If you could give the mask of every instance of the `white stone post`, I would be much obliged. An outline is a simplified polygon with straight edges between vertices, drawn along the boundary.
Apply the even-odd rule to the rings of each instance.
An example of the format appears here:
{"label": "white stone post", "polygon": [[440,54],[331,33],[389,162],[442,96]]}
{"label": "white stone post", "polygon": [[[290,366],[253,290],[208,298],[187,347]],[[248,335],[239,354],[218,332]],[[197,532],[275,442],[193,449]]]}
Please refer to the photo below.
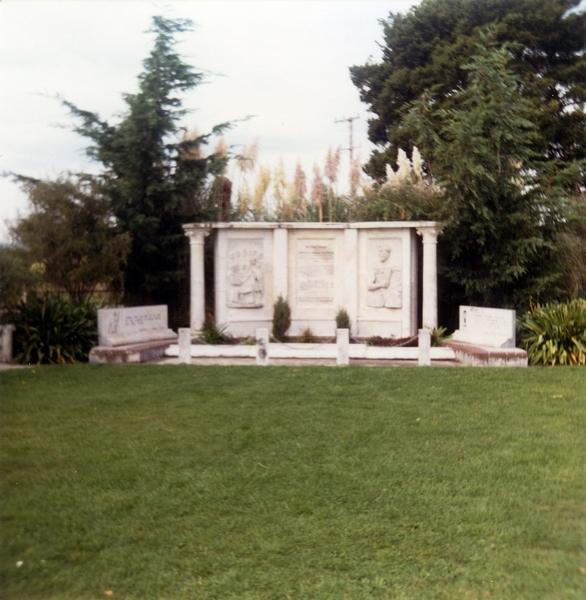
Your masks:
{"label": "white stone post", "polygon": [[265,328],[260,328],[256,330],[256,347],[257,351],[256,358],[256,364],[259,365],[265,366],[269,365],[269,330]]}
{"label": "white stone post", "polygon": [[274,293],[273,304],[277,299],[280,294],[286,301],[288,298],[288,233],[287,229],[281,228],[275,228],[273,235],[273,262]]}
{"label": "white stone post", "polygon": [[354,331],[356,335],[358,331],[358,230],[353,228],[344,229],[344,273],[345,277],[344,298],[344,306],[340,307],[346,309],[351,321],[354,325]]}
{"label": "white stone post", "polygon": [[178,331],[179,357],[179,364],[191,364],[191,328],[179,328]]}
{"label": "white stone post", "polygon": [[8,324],[0,326],[1,338],[0,361],[3,362],[11,362],[13,355],[13,333],[16,328],[14,324]]}
{"label": "white stone post", "polygon": [[336,329],[337,355],[337,360],[336,364],[341,366],[345,366],[349,365],[349,329]]}
{"label": "white stone post", "polygon": [[420,366],[430,366],[431,364],[430,352],[431,342],[431,331],[428,329],[419,329],[418,342],[419,351],[418,364]]}
{"label": "white stone post", "polygon": [[210,233],[206,229],[200,228],[189,228],[185,232],[190,242],[190,323],[192,334],[202,330],[205,319],[205,294],[204,271],[204,239]]}
{"label": "white stone post", "polygon": [[422,315],[422,328],[431,330],[436,329],[438,325],[437,308],[438,304],[437,283],[437,237],[441,232],[441,228],[437,227],[422,227],[417,229],[417,233],[422,236],[423,246],[423,275],[422,296],[423,300]]}

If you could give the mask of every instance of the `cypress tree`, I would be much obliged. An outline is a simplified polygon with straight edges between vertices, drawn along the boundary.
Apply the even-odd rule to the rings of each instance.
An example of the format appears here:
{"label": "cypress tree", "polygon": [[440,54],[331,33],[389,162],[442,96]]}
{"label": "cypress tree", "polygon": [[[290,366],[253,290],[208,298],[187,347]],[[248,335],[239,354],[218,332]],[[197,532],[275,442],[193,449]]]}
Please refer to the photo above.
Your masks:
{"label": "cypress tree", "polygon": [[129,304],[147,304],[160,303],[169,305],[171,322],[174,326],[188,322],[187,312],[188,300],[185,290],[187,243],[181,227],[182,223],[210,218],[209,187],[213,178],[221,173],[226,164],[227,157],[214,155],[203,156],[199,148],[213,135],[219,133],[230,124],[216,126],[211,133],[190,139],[179,140],[179,122],[185,114],[180,94],[191,90],[202,82],[204,74],[194,71],[175,51],[176,35],[192,30],[192,21],[154,16],[151,30],[155,35],[153,50],[143,62],[144,70],[138,77],[139,89],[137,93],[123,95],[128,108],[118,123],[110,124],[95,113],[82,110],[68,101],[63,102],[81,123],[74,129],[93,143],[86,151],[90,157],[102,164],[103,170],[98,179],[101,189],[111,199],[117,230],[132,234],[132,246],[125,271],[125,302]]}

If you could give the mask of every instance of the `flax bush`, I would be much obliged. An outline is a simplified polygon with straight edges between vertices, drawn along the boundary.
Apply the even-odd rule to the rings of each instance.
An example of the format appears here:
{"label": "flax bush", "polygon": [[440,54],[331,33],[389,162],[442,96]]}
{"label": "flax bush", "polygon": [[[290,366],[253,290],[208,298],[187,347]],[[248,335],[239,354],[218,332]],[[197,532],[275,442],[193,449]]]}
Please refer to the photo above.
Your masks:
{"label": "flax bush", "polygon": [[528,313],[519,318],[518,325],[521,335],[521,340],[528,353],[530,363],[534,365],[552,366],[557,365],[586,365],[586,299],[575,299],[566,303],[552,303],[541,306],[532,306]]}
{"label": "flax bush", "polygon": [[76,305],[60,297],[35,299],[21,305],[15,316],[16,329],[14,335],[15,361],[24,364],[62,364],[87,361],[90,349],[97,343],[97,315],[95,307],[89,304]]}

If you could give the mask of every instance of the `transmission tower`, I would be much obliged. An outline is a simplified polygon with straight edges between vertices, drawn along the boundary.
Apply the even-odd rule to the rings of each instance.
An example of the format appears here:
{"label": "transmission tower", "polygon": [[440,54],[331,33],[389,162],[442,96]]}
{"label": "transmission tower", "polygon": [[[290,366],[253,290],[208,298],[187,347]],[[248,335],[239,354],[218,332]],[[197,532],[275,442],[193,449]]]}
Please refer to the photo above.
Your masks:
{"label": "transmission tower", "polygon": [[350,169],[352,168],[353,156],[353,151],[355,148],[358,149],[359,147],[353,147],[353,121],[360,118],[357,114],[356,116],[348,118],[344,117],[340,119],[335,119],[335,123],[348,122],[349,126],[349,147],[342,150],[349,150]]}

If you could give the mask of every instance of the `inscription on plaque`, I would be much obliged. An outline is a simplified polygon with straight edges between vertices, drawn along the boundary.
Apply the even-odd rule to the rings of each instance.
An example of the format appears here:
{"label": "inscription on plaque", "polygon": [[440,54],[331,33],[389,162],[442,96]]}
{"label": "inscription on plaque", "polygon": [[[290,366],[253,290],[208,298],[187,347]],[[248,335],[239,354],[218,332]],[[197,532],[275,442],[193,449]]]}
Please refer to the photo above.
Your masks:
{"label": "inscription on plaque", "polygon": [[334,303],[334,239],[322,239],[303,239],[298,241],[297,248],[297,300],[299,304]]}
{"label": "inscription on plaque", "polygon": [[99,346],[117,346],[178,337],[168,326],[168,309],[166,305],[153,305],[155,306],[132,307],[109,309],[99,309],[98,315]]}

